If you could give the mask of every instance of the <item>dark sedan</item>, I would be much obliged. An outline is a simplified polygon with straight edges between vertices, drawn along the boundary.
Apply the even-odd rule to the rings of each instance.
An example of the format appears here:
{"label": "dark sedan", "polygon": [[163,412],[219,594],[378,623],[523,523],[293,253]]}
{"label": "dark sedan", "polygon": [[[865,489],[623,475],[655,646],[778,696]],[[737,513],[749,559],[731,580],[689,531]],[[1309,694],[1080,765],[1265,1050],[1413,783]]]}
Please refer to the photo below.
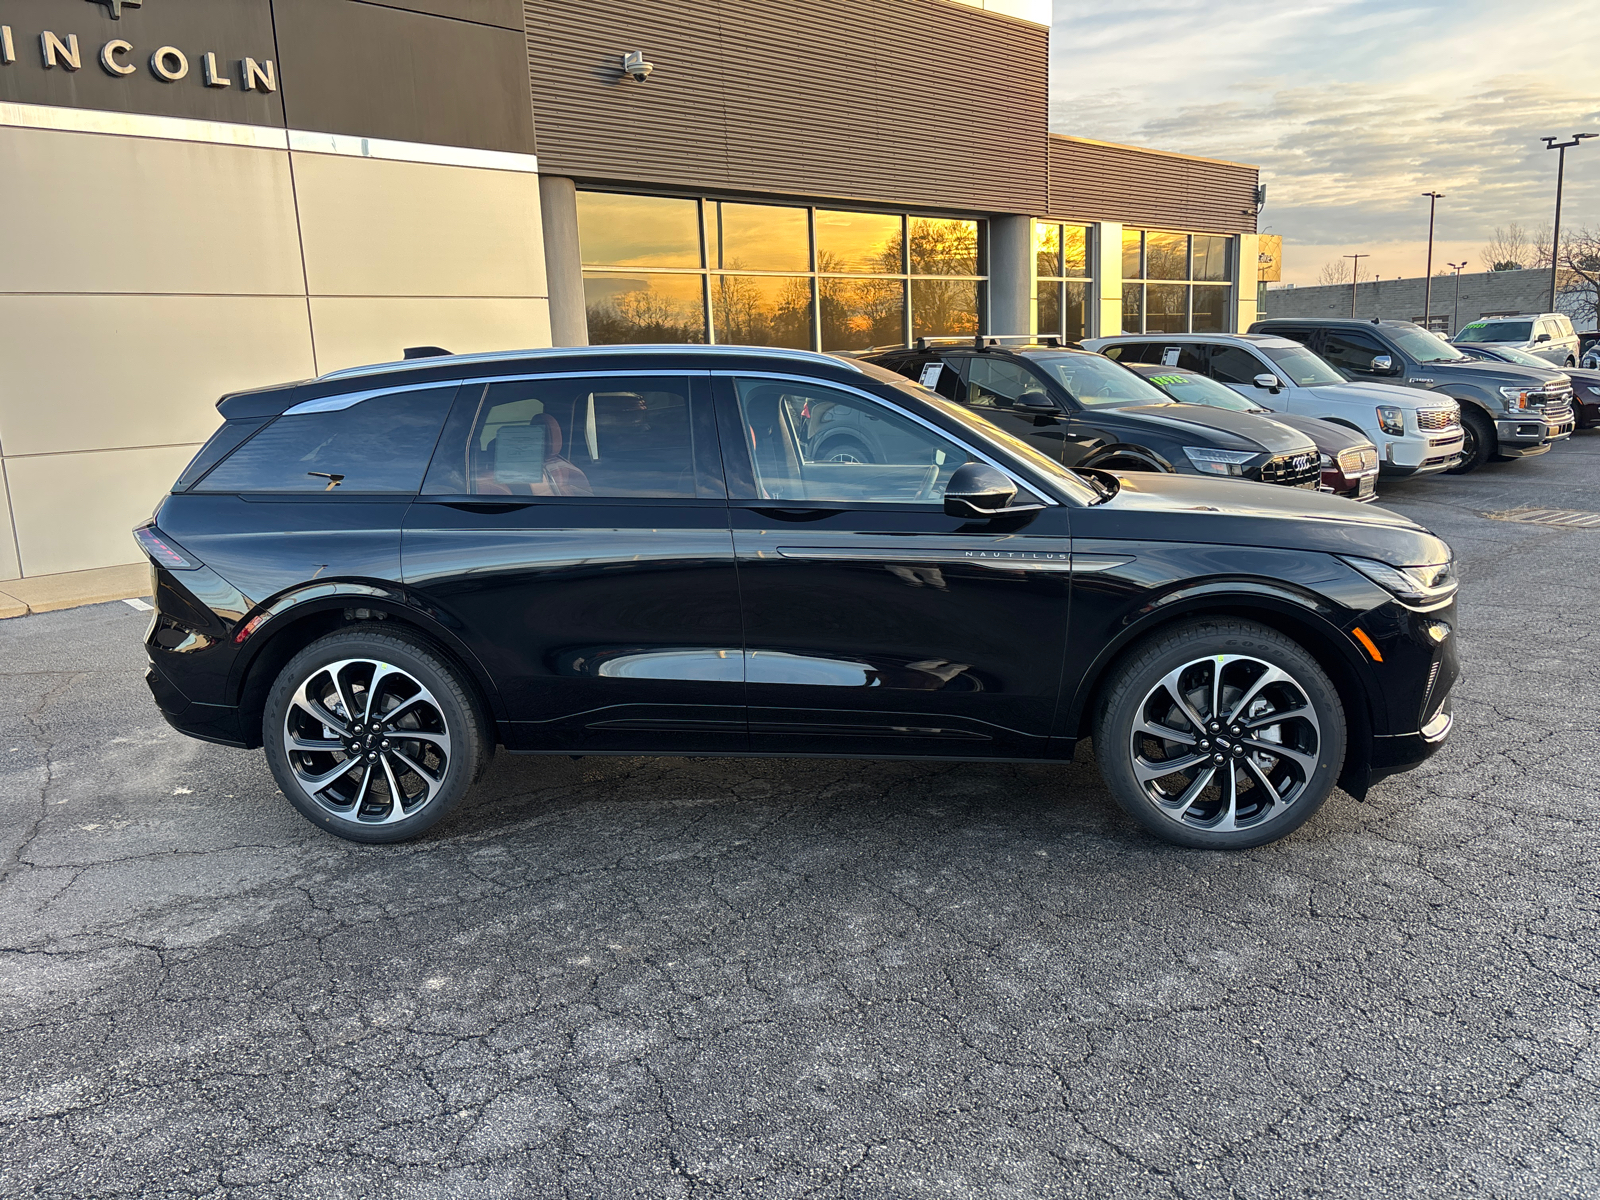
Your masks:
{"label": "dark sedan", "polygon": [[1317,488],[1321,474],[1316,444],[1301,432],[1253,414],[1177,403],[1138,375],[1100,354],[1054,344],[1011,344],[1018,339],[982,336],[975,338],[922,338],[914,347],[869,355],[866,359],[915,380],[991,421],[1068,467],[1098,467],[1114,471],[1151,471],[1245,479],[1286,486]]}
{"label": "dark sedan", "polygon": [[1322,489],[1365,503],[1376,499],[1375,485],[1379,472],[1379,456],[1375,445],[1359,431],[1333,421],[1264,409],[1229,387],[1195,370],[1129,362],[1126,366],[1180,403],[1191,403],[1264,416],[1305,434],[1312,439],[1320,455]]}
{"label": "dark sedan", "polygon": [[1559,376],[1569,378],[1572,385],[1572,402],[1576,426],[1581,429],[1600,427],[1600,369],[1586,368],[1559,368],[1527,351],[1507,346],[1470,343],[1452,343],[1461,352],[1484,361],[1496,361],[1543,369],[1553,377]]}

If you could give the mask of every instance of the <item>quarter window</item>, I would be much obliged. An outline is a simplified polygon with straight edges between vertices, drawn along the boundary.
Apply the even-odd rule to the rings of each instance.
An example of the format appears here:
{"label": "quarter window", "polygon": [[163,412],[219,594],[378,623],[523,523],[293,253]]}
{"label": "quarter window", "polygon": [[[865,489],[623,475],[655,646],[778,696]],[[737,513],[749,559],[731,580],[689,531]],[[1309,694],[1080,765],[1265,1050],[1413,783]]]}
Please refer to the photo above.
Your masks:
{"label": "quarter window", "polygon": [[697,441],[704,441],[708,431],[697,431],[688,378],[643,376],[612,378],[538,378],[474,386],[462,395],[423,489],[426,494],[511,496],[685,498],[716,494],[716,488],[697,478]]}
{"label": "quarter window", "polygon": [[342,409],[280,416],[230,455],[192,490],[201,492],[328,493],[408,494],[418,491],[457,385],[379,395]]}
{"label": "quarter window", "polygon": [[972,457],[958,444],[879,404],[846,392],[802,381],[735,380],[741,420],[754,471],[756,498],[792,502],[915,504],[939,505],[949,476]]}

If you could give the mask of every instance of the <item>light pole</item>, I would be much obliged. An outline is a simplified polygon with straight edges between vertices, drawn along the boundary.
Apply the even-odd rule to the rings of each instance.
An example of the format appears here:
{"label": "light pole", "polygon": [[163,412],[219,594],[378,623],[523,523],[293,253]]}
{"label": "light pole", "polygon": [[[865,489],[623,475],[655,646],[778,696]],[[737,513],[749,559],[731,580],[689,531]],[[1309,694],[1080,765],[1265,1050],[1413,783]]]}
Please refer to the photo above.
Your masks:
{"label": "light pole", "polygon": [[1436,200],[1444,198],[1442,193],[1431,191],[1421,195],[1430,198],[1430,209],[1424,305],[1424,328],[1431,328],[1431,288],[1432,272],[1431,268],[1434,234]]}
{"label": "light pole", "polygon": [[1568,141],[1558,141],[1557,137],[1542,137],[1547,150],[1553,149],[1558,151],[1558,172],[1551,254],[1552,258],[1550,296],[1547,311],[1555,313],[1558,287],[1558,269],[1560,238],[1560,225],[1565,149],[1578,146],[1581,141],[1598,136],[1592,133],[1574,133]]}
{"label": "light pole", "polygon": [[1359,276],[1359,259],[1371,256],[1365,253],[1359,253],[1340,256],[1353,259],[1352,272],[1351,315],[1353,319],[1356,315],[1357,284]]}
{"label": "light pole", "polygon": [[1446,263],[1455,273],[1455,286],[1454,303],[1451,332],[1453,337],[1460,330],[1459,317],[1459,287],[1460,273],[1471,260],[1465,260],[1460,263]]}

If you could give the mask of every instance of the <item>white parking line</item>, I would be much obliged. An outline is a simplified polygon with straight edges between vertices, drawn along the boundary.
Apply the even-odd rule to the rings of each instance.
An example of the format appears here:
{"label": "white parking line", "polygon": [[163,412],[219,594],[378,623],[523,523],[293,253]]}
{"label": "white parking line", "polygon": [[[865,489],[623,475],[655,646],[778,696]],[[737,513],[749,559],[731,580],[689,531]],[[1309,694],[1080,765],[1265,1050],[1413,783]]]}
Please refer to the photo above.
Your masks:
{"label": "white parking line", "polygon": [[127,598],[123,602],[136,610],[143,612],[153,611],[153,606],[142,599],[136,598]]}

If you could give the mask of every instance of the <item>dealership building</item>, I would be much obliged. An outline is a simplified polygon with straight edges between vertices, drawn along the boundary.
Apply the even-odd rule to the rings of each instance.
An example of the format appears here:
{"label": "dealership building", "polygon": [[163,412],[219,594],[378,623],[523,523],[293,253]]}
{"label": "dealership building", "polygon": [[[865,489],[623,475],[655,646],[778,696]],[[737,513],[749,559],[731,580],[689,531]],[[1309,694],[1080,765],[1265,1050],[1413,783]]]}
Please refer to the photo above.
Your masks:
{"label": "dealership building", "polygon": [[529,0],[0,0],[0,468],[0,582],[138,562],[130,534],[219,421],[213,403],[224,392],[397,357],[407,345],[467,351],[562,344],[688,341],[852,350],[930,335],[1245,329],[1256,315],[1258,177],[1254,167],[1049,134],[1047,0],[708,0],[600,0],[580,5]]}

